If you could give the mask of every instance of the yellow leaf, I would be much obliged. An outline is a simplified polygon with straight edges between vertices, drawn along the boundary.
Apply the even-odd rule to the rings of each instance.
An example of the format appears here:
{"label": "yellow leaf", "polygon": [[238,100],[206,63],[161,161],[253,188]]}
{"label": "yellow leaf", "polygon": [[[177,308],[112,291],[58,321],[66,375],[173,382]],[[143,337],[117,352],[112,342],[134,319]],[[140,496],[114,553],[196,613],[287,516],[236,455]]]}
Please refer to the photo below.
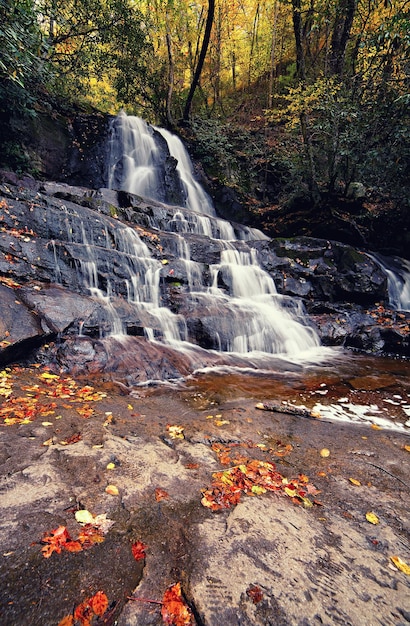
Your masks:
{"label": "yellow leaf", "polygon": [[216,420],[215,423],[215,425],[219,427],[230,423],[228,420]]}
{"label": "yellow leaf", "polygon": [[252,493],[259,495],[265,493],[266,493],[266,489],[264,487],[257,485],[253,485],[251,489]]}
{"label": "yellow leaf", "polygon": [[406,451],[410,452],[410,445],[405,445],[404,448]]}
{"label": "yellow leaf", "polygon": [[41,445],[45,446],[49,446],[53,445],[53,438],[51,438],[47,440]]}
{"label": "yellow leaf", "polygon": [[350,483],[356,486],[361,486],[361,482],[353,478],[349,478]]}
{"label": "yellow leaf", "polygon": [[408,575],[410,575],[410,566],[405,563],[400,557],[396,556],[391,556],[390,558],[391,560],[398,569]]}
{"label": "yellow leaf", "polygon": [[286,487],[285,486],[284,491],[289,497],[295,497],[297,494],[296,490],[292,489],[288,488],[290,487]]}
{"label": "yellow leaf", "polygon": [[170,437],[174,439],[184,439],[184,435],[183,433],[184,427],[176,425],[168,425],[167,427]]}
{"label": "yellow leaf", "polygon": [[52,374],[48,372],[44,372],[39,375],[39,378],[41,378],[45,380],[48,380],[59,379],[59,376],[55,374]]}
{"label": "yellow leaf", "polygon": [[372,424],[371,427],[373,429],[378,430],[382,430],[382,427],[376,424]]}
{"label": "yellow leaf", "polygon": [[133,405],[129,404],[128,403],[127,407],[129,410],[133,410]]}
{"label": "yellow leaf", "polygon": [[330,456],[330,451],[326,448],[324,448],[320,450],[320,456],[324,458],[325,458]]}
{"label": "yellow leaf", "polygon": [[53,424],[52,422],[44,421],[46,422],[42,422],[42,426],[52,426]]}
{"label": "yellow leaf", "polygon": [[111,462],[107,464],[106,469],[111,470],[115,469],[115,467],[116,467],[114,463]]}
{"label": "yellow leaf", "polygon": [[106,492],[107,493],[111,495],[119,495],[119,491],[117,487],[114,485],[108,485],[105,490]]}
{"label": "yellow leaf", "polygon": [[78,523],[83,524],[93,524],[94,520],[94,516],[87,510],[79,510],[75,512],[75,518]]}
{"label": "yellow leaf", "polygon": [[163,259],[162,262],[163,265],[165,265],[169,263],[169,261],[165,259]]}
{"label": "yellow leaf", "polygon": [[379,519],[376,514],[375,514],[372,512],[367,512],[366,514],[366,518],[368,522],[375,525],[379,523]]}

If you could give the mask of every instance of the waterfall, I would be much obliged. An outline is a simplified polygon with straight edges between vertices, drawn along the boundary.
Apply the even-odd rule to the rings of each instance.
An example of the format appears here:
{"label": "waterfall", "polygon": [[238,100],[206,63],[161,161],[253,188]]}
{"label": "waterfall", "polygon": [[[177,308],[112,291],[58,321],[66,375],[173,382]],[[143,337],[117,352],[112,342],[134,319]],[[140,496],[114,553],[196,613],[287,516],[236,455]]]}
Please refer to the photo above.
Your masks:
{"label": "waterfall", "polygon": [[[185,276],[182,303],[177,312],[171,311],[163,302],[161,291],[168,261],[161,262],[153,257],[134,229],[117,223],[115,248],[121,255],[121,272],[125,285],[116,287],[109,280],[104,292],[98,285],[98,254],[91,258],[86,245],[88,257],[80,266],[90,293],[106,301],[116,295],[125,296],[149,341],[160,341],[185,352],[198,346],[208,349],[245,355],[280,355],[292,360],[319,348],[320,342],[315,331],[308,323],[301,301],[278,294],[273,278],[260,266],[257,250],[251,245],[254,240],[269,239],[258,230],[233,224],[217,217],[210,198],[195,178],[193,165],[182,142],[168,131],[146,124],[143,120],[122,113],[113,120],[111,128],[109,178],[111,188],[124,190],[163,203],[156,213],[152,210],[149,216],[149,227],[159,233],[159,242],[165,241]],[[178,205],[170,201],[170,196],[180,195],[181,201]],[[202,246],[201,250],[210,250],[205,259],[197,251]],[[118,332],[118,323],[111,332]],[[87,243],[84,235],[81,243]]]}
{"label": "waterfall", "polygon": [[387,277],[387,283],[389,299],[389,304],[393,309],[401,311],[410,311],[410,261],[399,257],[386,258],[378,254],[368,254],[379,266]]}

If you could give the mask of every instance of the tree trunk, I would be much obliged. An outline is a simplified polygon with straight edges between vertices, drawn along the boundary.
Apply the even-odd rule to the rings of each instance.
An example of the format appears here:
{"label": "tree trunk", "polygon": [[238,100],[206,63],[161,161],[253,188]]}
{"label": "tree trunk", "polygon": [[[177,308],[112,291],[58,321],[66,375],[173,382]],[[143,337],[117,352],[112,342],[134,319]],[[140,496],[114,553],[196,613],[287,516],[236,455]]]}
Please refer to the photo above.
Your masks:
{"label": "tree trunk", "polygon": [[[321,197],[316,178],[316,172],[313,149],[309,121],[307,113],[303,108],[299,114],[303,142],[307,164],[308,184],[312,199],[316,206],[319,202]],[[306,82],[306,75],[305,56],[303,47],[302,30],[301,5],[301,0],[292,0],[293,14],[293,21],[296,50],[296,55],[297,75],[300,81],[302,90],[305,90]]]}
{"label": "tree trunk", "polygon": [[343,73],[347,44],[349,39],[355,13],[356,9],[357,0],[340,0],[339,4],[336,8],[336,13],[331,42],[330,67],[332,73],[341,77]]}
{"label": "tree trunk", "polygon": [[168,125],[172,128],[175,126],[172,114],[172,98],[174,78],[174,60],[173,56],[171,34],[170,32],[168,18],[166,21],[166,38],[168,57],[169,64],[168,81],[168,88],[166,106],[166,111],[167,121]]}
{"label": "tree trunk", "polygon": [[190,119],[193,98],[196,88],[198,85],[207,51],[210,39],[214,16],[215,6],[215,0],[208,0],[208,12],[203,41],[198,61],[190,88],[185,105],[183,116],[183,120],[187,121]]}
{"label": "tree trunk", "polygon": [[273,102],[273,90],[275,74],[276,43],[277,35],[277,24],[278,18],[279,4],[277,0],[275,0],[274,6],[274,10],[272,36],[271,46],[270,65],[269,79],[268,92],[268,108],[271,109]]}

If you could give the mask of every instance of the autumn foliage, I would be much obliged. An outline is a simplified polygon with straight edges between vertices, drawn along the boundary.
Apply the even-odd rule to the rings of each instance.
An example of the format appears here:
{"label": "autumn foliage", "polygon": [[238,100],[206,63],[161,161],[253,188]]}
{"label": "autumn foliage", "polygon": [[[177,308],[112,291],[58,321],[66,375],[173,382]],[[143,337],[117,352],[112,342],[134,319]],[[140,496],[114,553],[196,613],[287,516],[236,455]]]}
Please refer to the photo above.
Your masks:
{"label": "autumn foliage", "polygon": [[73,552],[78,552],[90,548],[93,544],[104,542],[104,536],[100,529],[89,524],[85,524],[81,529],[78,535],[77,539],[73,539],[68,530],[65,526],[60,526],[44,535],[42,539],[43,546],[42,551],[44,557],[49,558],[55,552],[59,555],[62,551]]}
{"label": "autumn foliage", "polygon": [[286,478],[277,471],[274,463],[253,459],[240,464],[227,470],[214,473],[210,488],[203,490],[202,505],[214,511],[229,508],[239,503],[242,494],[253,495],[258,495],[268,492],[276,492],[290,497],[293,502],[310,508],[316,501],[312,502],[308,496],[319,493],[316,488],[308,483],[309,478],[302,474],[291,480]]}
{"label": "autumn foliage", "polygon": [[85,600],[74,609],[73,614],[65,617],[59,622],[58,626],[92,626],[93,623],[97,623],[98,618],[103,616],[106,612],[108,608],[108,599],[105,593],[101,591],[99,591],[91,597]]}
{"label": "autumn foliage", "polygon": [[[89,404],[103,399],[106,395],[97,391],[91,386],[87,385],[82,386],[69,376],[61,377],[48,371],[36,372],[36,380],[31,384],[22,386],[21,390],[26,395],[15,395],[13,379],[13,374],[15,370],[9,369],[0,371],[0,395],[6,399],[0,409],[0,416],[3,420],[3,425],[26,424],[36,419],[56,415],[56,410],[62,408],[74,408],[85,420],[94,414],[94,409]],[[61,442],[66,445],[72,441]]]}
{"label": "autumn foliage", "polygon": [[171,626],[193,626],[195,622],[191,611],[182,596],[181,583],[178,582],[167,589],[164,594],[162,602],[161,614],[164,624]]}

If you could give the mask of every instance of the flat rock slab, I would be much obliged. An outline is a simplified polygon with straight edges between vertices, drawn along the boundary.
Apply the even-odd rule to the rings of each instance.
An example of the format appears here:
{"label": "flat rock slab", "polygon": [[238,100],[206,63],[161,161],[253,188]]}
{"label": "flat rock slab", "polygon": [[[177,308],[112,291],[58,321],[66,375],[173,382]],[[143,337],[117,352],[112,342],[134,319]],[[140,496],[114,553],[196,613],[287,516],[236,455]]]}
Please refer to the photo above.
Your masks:
{"label": "flat rock slab", "polygon": [[[284,626],[329,624],[403,626],[410,620],[410,577],[392,565],[392,555],[410,564],[408,527],[409,467],[408,437],[404,434],[257,410],[254,405],[262,398],[236,396],[223,400],[192,385],[179,390],[156,387],[125,395],[117,384],[108,381],[97,386],[107,397],[82,402],[56,394],[54,413],[31,422],[4,426],[0,432],[0,463],[2,474],[0,537],[0,596],[2,624],[12,626],[28,623],[55,626],[78,605],[101,589],[110,601],[109,619],[101,623],[123,626],[162,625],[160,603],[167,587],[179,581],[198,626],[270,625]],[[201,505],[202,491],[210,486],[213,472],[227,468],[219,462],[211,443],[234,444],[231,449],[275,463],[278,471],[290,479],[304,473],[321,492],[314,498],[321,502],[306,510],[283,495],[265,493],[254,497],[243,495],[237,507],[213,512]],[[74,537],[80,531],[74,515],[77,509],[87,509],[95,515],[105,513],[114,523],[102,542],[75,554],[65,551],[43,558],[41,539],[52,530],[63,524]],[[39,379],[39,370],[29,368],[11,374],[16,397],[36,385],[55,384]],[[146,560],[135,561],[130,548],[138,540],[146,545]],[[377,526],[367,522],[365,513],[373,511],[379,519]],[[172,438],[172,425],[181,426],[184,438]],[[94,408],[89,418],[80,413],[84,405]],[[269,443],[269,459],[263,449],[248,446]],[[118,496],[105,491],[108,484],[118,487]],[[326,458],[319,453],[324,447],[331,453]]]}

